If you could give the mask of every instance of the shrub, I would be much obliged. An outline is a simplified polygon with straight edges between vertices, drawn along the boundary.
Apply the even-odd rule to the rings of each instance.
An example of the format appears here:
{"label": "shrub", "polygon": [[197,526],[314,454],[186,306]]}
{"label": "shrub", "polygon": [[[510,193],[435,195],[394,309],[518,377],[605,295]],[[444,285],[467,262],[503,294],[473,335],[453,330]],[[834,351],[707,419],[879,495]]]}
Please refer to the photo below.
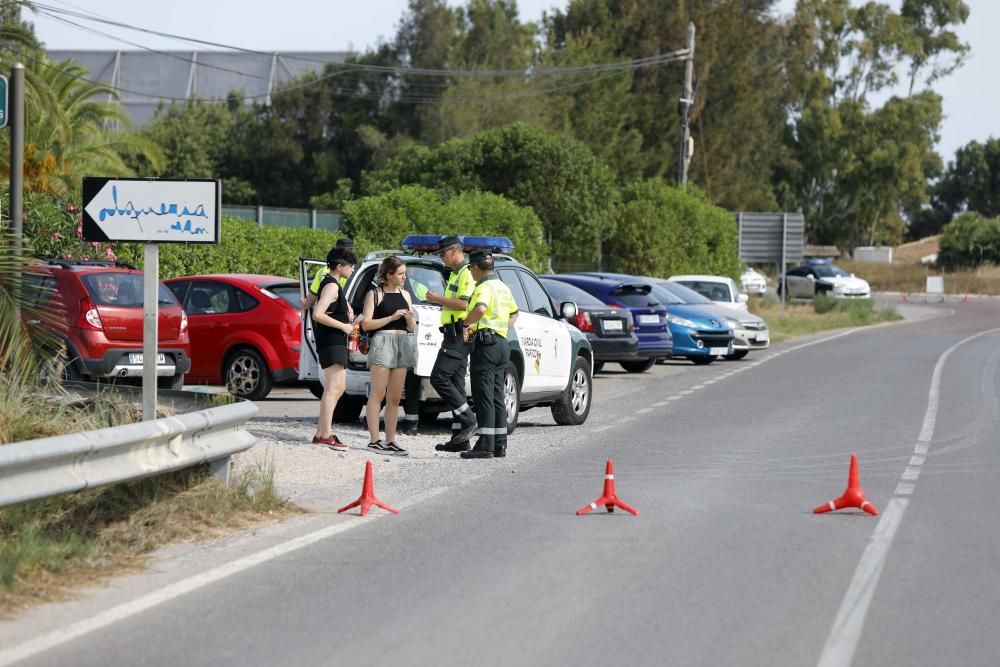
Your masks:
{"label": "shrub", "polygon": [[713,205],[701,194],[669,186],[659,178],[631,183],[623,189],[621,203],[615,211],[616,220],[615,231],[606,246],[609,267],[616,271],[637,275],[668,276],[675,274],[699,273],[728,276],[738,279],[741,269],[738,253],[737,228],[730,213]]}
{"label": "shrub", "polygon": [[817,314],[824,314],[836,308],[839,300],[825,293],[819,293],[815,295],[813,304],[814,310]]}
{"label": "shrub", "polygon": [[510,238],[515,246],[514,255],[524,264],[535,270],[543,270],[549,252],[543,238],[542,223],[531,209],[519,206],[501,196],[489,193],[468,192],[449,197],[444,193],[423,187],[410,185],[394,189],[382,194],[349,201],[344,205],[345,221],[345,232],[364,248],[396,248],[406,234],[447,234],[504,236]]}
{"label": "shrub", "polygon": [[940,243],[940,251],[938,257],[938,264],[949,269],[957,267],[974,267],[984,264],[1000,264],[1000,218],[985,218],[975,213],[965,213],[944,227]]}

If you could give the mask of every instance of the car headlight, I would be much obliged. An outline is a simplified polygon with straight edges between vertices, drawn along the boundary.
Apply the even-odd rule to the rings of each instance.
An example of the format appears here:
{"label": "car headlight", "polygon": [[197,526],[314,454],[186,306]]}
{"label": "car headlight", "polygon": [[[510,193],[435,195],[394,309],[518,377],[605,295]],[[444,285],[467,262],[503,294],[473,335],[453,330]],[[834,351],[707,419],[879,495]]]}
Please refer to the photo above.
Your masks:
{"label": "car headlight", "polygon": [[727,319],[726,322],[728,327],[732,330],[741,328],[741,325],[739,321],[732,319]]}
{"label": "car headlight", "polygon": [[694,322],[688,319],[683,318],[673,315],[668,315],[668,319],[669,323],[679,326],[693,329],[698,328],[698,325]]}

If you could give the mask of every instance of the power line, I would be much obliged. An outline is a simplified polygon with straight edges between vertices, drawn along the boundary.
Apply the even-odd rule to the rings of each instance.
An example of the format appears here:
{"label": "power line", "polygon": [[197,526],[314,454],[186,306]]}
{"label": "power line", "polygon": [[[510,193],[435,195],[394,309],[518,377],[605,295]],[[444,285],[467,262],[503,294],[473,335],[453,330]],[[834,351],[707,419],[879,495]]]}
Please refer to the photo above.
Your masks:
{"label": "power line", "polygon": [[[446,77],[478,77],[501,78],[523,77],[529,74],[536,76],[557,76],[618,70],[635,69],[654,66],[681,59],[687,55],[687,51],[684,49],[638,59],[580,66],[539,68],[532,70],[521,69],[515,70],[468,70],[413,68],[355,63],[350,63],[350,67],[361,71],[386,72],[401,75],[416,75]],[[275,54],[146,28],[89,14],[58,8],[38,2],[27,3],[23,0],[14,0],[19,3],[29,7],[33,6],[54,13],[169,38],[252,54],[270,56]],[[285,58],[336,66],[335,64],[293,54],[284,54]]]}

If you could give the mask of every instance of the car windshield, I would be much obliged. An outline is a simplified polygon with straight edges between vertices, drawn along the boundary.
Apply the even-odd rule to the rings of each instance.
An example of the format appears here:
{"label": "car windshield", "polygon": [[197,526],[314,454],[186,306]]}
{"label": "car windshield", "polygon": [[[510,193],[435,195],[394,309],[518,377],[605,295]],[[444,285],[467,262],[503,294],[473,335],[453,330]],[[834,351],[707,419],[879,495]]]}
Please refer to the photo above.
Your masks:
{"label": "car windshield", "polygon": [[261,287],[279,296],[284,301],[297,310],[299,307],[300,287],[298,283],[278,283],[276,284],[262,285]]}
{"label": "car windshield", "polygon": [[646,284],[625,284],[611,291],[610,296],[616,301],[626,306],[639,308],[660,307],[663,306],[652,293],[651,286]]}
{"label": "car windshield", "polygon": [[[101,272],[82,275],[82,280],[91,298],[96,305],[139,308],[143,306],[143,274],[121,272]],[[172,292],[160,282],[158,292],[160,305],[174,305],[178,303]]]}
{"label": "car windshield", "polygon": [[406,288],[417,302],[425,302],[427,293],[432,291],[442,295],[445,291],[445,280],[439,268],[430,266],[408,263],[406,273],[407,273]]}
{"label": "car windshield", "polygon": [[575,286],[558,280],[542,278],[543,284],[550,294],[557,300],[561,302],[571,301],[576,303],[579,307],[603,307],[606,305],[595,297],[587,292]]}
{"label": "car windshield", "polygon": [[711,300],[703,296],[697,292],[681,284],[668,282],[658,282],[655,286],[670,294],[672,299],[671,303],[676,304],[713,304]]}
{"label": "car windshield", "polygon": [[694,291],[710,300],[720,302],[731,302],[733,299],[731,291],[729,287],[726,283],[715,281],[681,280],[671,282],[673,282]]}
{"label": "car windshield", "polygon": [[817,275],[822,278],[835,277],[850,277],[849,273],[841,268],[834,265],[823,266],[821,265],[813,267]]}

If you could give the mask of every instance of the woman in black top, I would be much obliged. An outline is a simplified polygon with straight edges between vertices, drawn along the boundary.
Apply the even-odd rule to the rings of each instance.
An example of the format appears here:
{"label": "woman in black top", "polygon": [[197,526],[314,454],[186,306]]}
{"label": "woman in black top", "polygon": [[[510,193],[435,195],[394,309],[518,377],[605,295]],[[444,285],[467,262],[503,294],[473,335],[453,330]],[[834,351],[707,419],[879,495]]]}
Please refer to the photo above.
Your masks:
{"label": "woman in black top", "polygon": [[[376,288],[365,295],[363,325],[366,331],[374,333],[368,355],[371,391],[366,410],[370,439],[369,449],[379,453],[402,456],[408,455],[407,451],[396,444],[395,440],[399,405],[408,369],[415,366],[415,354],[407,332],[413,332],[416,323],[409,294],[403,287],[406,280],[406,266],[398,258],[390,256],[384,259],[379,268]],[[384,416],[386,442],[380,440],[379,415],[383,398],[386,402]]]}
{"label": "woman in black top", "polygon": [[347,337],[353,330],[347,301],[340,284],[341,279],[346,280],[353,273],[356,257],[350,249],[333,248],[327,256],[328,274],[321,284],[318,299],[312,311],[317,352],[324,375],[324,391],[320,401],[320,412],[316,433],[312,439],[313,444],[325,445],[337,451],[346,451],[348,446],[332,433],[332,420],[336,405],[346,389]]}

